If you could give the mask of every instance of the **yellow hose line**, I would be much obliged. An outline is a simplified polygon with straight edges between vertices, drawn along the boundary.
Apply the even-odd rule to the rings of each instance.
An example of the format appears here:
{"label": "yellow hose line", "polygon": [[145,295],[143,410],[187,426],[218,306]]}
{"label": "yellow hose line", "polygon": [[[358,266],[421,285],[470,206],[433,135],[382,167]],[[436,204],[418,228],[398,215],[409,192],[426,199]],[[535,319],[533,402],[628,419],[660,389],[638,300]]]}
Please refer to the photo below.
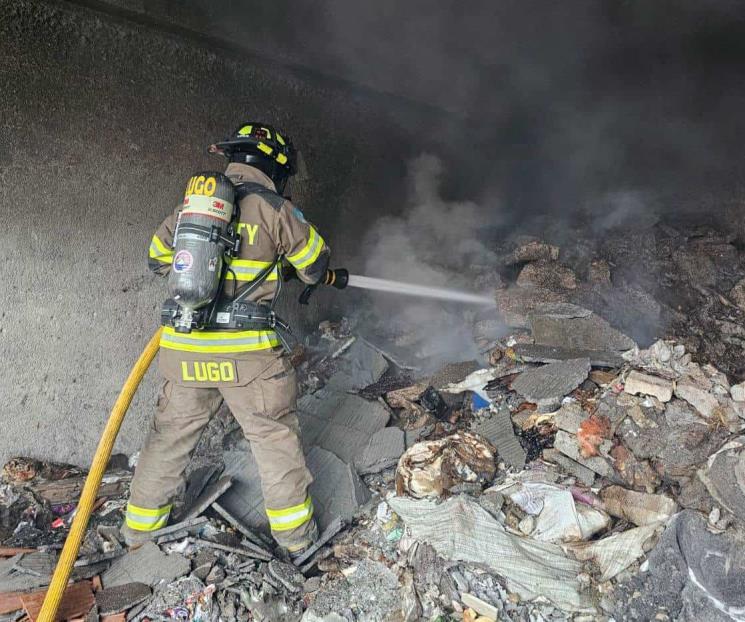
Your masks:
{"label": "yellow hose line", "polygon": [[163,329],[159,328],[150,340],[132,369],[113,408],[95,453],[89,473],[86,479],[71,527],[55,570],[40,613],[37,622],[54,622],[74,564],[77,558],[81,542],[84,536],[103,476],[109,461],[115,440],[120,429],[121,424],[142,379],[159,349],[160,334]]}

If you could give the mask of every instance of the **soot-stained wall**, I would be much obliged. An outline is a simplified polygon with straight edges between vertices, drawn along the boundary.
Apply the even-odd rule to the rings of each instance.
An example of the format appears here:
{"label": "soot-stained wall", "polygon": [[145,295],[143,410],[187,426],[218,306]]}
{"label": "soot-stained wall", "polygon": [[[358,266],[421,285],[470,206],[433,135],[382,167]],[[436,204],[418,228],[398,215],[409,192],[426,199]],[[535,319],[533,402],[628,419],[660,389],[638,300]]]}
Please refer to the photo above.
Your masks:
{"label": "soot-stained wall", "polygon": [[[205,146],[224,135],[245,119],[264,119],[286,129],[301,150],[307,171],[293,196],[324,233],[335,252],[335,264],[355,267],[364,261],[353,253],[368,224],[381,212],[397,208],[385,198],[399,193],[409,134],[434,121],[406,104],[243,56],[68,4],[0,0],[0,294],[0,465],[13,454],[83,464],[89,463],[105,420],[130,367],[157,326],[159,307],[166,294],[165,282],[147,272],[146,252],[152,231],[175,204],[191,172],[221,165],[205,153]],[[138,450],[154,408],[158,379],[152,369],[134,400],[115,449],[130,454]],[[317,303],[299,317],[291,304],[284,305],[296,325],[316,322],[338,292],[320,292]]]}

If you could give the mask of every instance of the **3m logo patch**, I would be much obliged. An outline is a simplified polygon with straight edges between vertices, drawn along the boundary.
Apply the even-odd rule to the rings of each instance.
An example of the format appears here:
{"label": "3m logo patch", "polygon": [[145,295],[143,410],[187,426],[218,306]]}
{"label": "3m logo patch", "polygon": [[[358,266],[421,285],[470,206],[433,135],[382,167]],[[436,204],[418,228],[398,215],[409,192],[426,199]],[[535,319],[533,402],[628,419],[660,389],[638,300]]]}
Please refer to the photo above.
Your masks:
{"label": "3m logo patch", "polygon": [[234,361],[181,361],[182,380],[186,382],[235,382],[237,378]]}

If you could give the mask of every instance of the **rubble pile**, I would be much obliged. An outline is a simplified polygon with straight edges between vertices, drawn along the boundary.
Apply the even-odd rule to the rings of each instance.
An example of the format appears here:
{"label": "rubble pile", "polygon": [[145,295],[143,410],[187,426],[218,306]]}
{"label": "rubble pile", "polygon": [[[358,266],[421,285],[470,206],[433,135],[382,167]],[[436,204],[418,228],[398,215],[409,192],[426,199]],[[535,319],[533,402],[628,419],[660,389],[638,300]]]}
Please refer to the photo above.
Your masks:
{"label": "rubble pile", "polygon": [[[745,384],[709,363],[711,350],[693,352],[672,337],[641,348],[613,318],[581,304],[580,297],[608,286],[615,275],[611,261],[588,257],[584,274],[561,263],[561,248],[534,240],[515,246],[503,260],[515,268],[516,284],[496,291],[501,317],[473,316],[474,336],[482,349],[483,359],[446,365],[432,374],[360,335],[350,321],[324,322],[295,355],[301,389],[298,411],[308,465],[315,479],[310,491],[321,533],[319,543],[292,564],[270,541],[256,463],[238,426],[224,407],[205,429],[187,473],[187,486],[174,507],[174,523],[154,534],[154,541],[128,551],[118,533],[135,459],[113,458],[62,606],[62,619],[112,620],[437,621],[744,620],[745,611]],[[0,486],[0,621],[35,620],[75,508],[86,473],[69,465],[45,465],[20,457],[5,465]],[[699,275],[688,255],[677,251],[673,259]],[[707,238],[688,242],[709,252],[717,243]]]}

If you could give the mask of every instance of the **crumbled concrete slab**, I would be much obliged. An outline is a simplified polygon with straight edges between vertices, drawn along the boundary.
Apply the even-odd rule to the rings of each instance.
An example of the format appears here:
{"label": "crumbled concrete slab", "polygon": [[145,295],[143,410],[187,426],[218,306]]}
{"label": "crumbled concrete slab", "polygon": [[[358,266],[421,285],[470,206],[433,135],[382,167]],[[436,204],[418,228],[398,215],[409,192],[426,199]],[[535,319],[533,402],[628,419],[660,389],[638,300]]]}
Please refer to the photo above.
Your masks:
{"label": "crumbled concrete slab", "polygon": [[526,452],[520,444],[515,434],[510,414],[508,409],[501,409],[489,418],[472,425],[471,430],[483,436],[496,447],[499,458],[509,466],[521,469],[526,465]]}
{"label": "crumbled concrete slab", "polygon": [[742,561],[745,557],[745,548],[737,531],[730,529],[721,535],[708,531],[706,517],[694,511],[684,510],[673,518],[648,558],[648,572],[639,573],[620,583],[613,590],[611,612],[616,619],[637,622],[666,619],[678,622],[729,622],[740,619],[745,608],[745,572]]}
{"label": "crumbled concrete slab", "polygon": [[233,479],[233,486],[220,498],[220,505],[224,507],[238,520],[245,524],[250,529],[261,531],[268,531],[268,520],[265,514],[259,469],[249,443],[246,439],[241,439],[233,449],[224,452],[223,457],[226,475],[230,475]]}
{"label": "crumbled concrete slab", "polygon": [[337,517],[349,522],[358,508],[370,499],[370,492],[350,465],[344,462],[331,452],[319,447],[314,447],[306,456],[307,465],[315,480],[310,487],[310,494],[312,498],[316,517],[320,527],[324,528]]}
{"label": "crumbled concrete slab", "polygon": [[539,306],[529,314],[530,326],[535,343],[540,344],[570,348],[620,352],[634,348],[636,344],[631,338],[614,328],[605,320],[591,311],[570,303],[550,303]]}
{"label": "crumbled concrete slab", "polygon": [[576,275],[572,269],[556,261],[546,260],[540,260],[524,265],[517,278],[516,283],[519,287],[535,287],[554,291],[559,290],[572,290],[577,288],[577,279]]}
{"label": "crumbled concrete slab", "polygon": [[719,406],[719,402],[715,396],[710,393],[708,389],[695,379],[688,377],[684,377],[677,381],[675,385],[675,396],[684,400],[692,406],[703,416],[707,419],[711,417]]}
{"label": "crumbled concrete slab", "polygon": [[100,590],[95,593],[95,599],[100,615],[110,615],[127,610],[149,598],[151,594],[151,589],[149,585],[137,582],[132,582]]}
{"label": "crumbled concrete slab", "polygon": [[549,260],[556,261],[559,257],[560,248],[537,239],[525,241],[519,244],[509,253],[502,258],[502,263],[506,266],[543,260]]}
{"label": "crumbled concrete slab", "polygon": [[152,587],[162,582],[169,583],[191,571],[191,565],[188,559],[177,553],[165,554],[154,542],[148,542],[124,556],[117,559],[103,575],[101,580],[105,589],[130,583],[144,583]]}
{"label": "crumbled concrete slab", "polygon": [[4,560],[0,560],[0,585],[3,591],[11,592],[16,591],[26,591],[31,589],[48,585],[51,578],[49,574],[42,576],[38,574],[20,573],[16,570],[15,566],[22,558],[24,554],[19,554],[11,558]]}
{"label": "crumbled concrete slab", "polygon": [[453,363],[448,363],[428,378],[428,384],[440,391],[451,384],[456,384],[463,381],[469,375],[482,367],[476,360]]}
{"label": "crumbled concrete slab", "polygon": [[350,391],[358,391],[378,381],[388,369],[389,365],[387,361],[378,350],[359,337],[339,358],[340,368],[328,381],[326,386],[339,392]]}
{"label": "crumbled concrete slab", "polygon": [[307,450],[313,446],[318,446],[334,453],[343,461],[351,464],[360,457],[374,433],[384,428],[390,417],[389,411],[377,401],[370,401],[355,395],[323,389],[313,394],[302,397],[298,403],[298,413],[304,446]]}
{"label": "crumbled concrete slab", "polygon": [[603,367],[616,368],[625,365],[625,361],[617,352],[569,348],[539,344],[516,344],[512,349],[519,360],[529,363],[552,363],[565,360],[583,358],[588,358],[592,367]]}
{"label": "crumbled concrete slab", "polygon": [[589,415],[582,407],[579,402],[573,401],[560,406],[561,407],[553,418],[554,423],[558,428],[571,434],[576,435],[582,423]]}
{"label": "crumbled concrete slab", "polygon": [[575,477],[581,483],[587,486],[593,486],[596,475],[594,471],[579,463],[553,448],[548,448],[543,450],[543,458],[548,461],[557,464],[569,474]]}
{"label": "crumbled concrete slab", "polygon": [[581,456],[580,451],[576,437],[560,429],[556,435],[554,443],[554,448],[574,461],[590,469],[599,475],[612,479],[614,478],[615,472],[612,466],[603,458],[598,456],[587,458]]}
{"label": "crumbled concrete slab", "polygon": [[404,432],[396,427],[387,427],[375,433],[370,439],[369,443],[359,459],[355,461],[355,467],[359,475],[376,473],[395,465],[405,450]]}
{"label": "crumbled concrete slab", "polygon": [[566,301],[568,297],[566,293],[535,287],[518,287],[513,287],[496,290],[495,295],[495,301],[499,312],[504,321],[508,326],[516,328],[530,328],[530,313],[545,304],[552,303],[558,304]]}
{"label": "crumbled concrete slab", "polygon": [[590,362],[587,358],[562,361],[524,372],[512,382],[512,389],[528,400],[537,404],[540,412],[549,412],[558,408],[563,398],[587,379],[590,369]]}
{"label": "crumbled concrete slab", "polygon": [[624,387],[624,392],[634,395],[650,395],[665,403],[672,399],[673,391],[673,383],[669,380],[634,370],[628,374]]}
{"label": "crumbled concrete slab", "polygon": [[221,497],[232,485],[232,478],[227,475],[222,477],[216,482],[209,486],[205,490],[196,501],[193,506],[184,516],[185,521],[198,517],[201,514],[215,501]]}
{"label": "crumbled concrete slab", "polygon": [[35,576],[44,577],[51,576],[56,566],[57,560],[57,555],[52,552],[41,551],[37,552],[29,553],[23,555],[14,566],[15,570],[20,573],[30,574]]}
{"label": "crumbled concrete slab", "polygon": [[194,469],[191,473],[188,478],[181,512],[177,518],[181,520],[181,515],[194,507],[197,501],[208,485],[212,481],[219,471],[220,467],[214,463]]}
{"label": "crumbled concrete slab", "polygon": [[[369,492],[351,466],[343,461],[331,452],[319,447],[312,447],[306,454],[306,463],[314,479],[310,492],[314,504],[316,520],[322,530],[338,515],[350,520],[357,507],[369,499]],[[243,523],[250,529],[264,532],[268,531],[268,521],[264,512],[264,504],[258,467],[247,441],[241,440],[233,451],[225,452],[225,473],[234,477],[234,483],[230,490],[224,494],[219,503],[224,507],[238,520]]]}
{"label": "crumbled concrete slab", "polygon": [[698,476],[715,500],[740,520],[745,522],[745,449],[742,441],[733,441],[724,446],[721,450],[709,458],[706,468],[698,470]]}

